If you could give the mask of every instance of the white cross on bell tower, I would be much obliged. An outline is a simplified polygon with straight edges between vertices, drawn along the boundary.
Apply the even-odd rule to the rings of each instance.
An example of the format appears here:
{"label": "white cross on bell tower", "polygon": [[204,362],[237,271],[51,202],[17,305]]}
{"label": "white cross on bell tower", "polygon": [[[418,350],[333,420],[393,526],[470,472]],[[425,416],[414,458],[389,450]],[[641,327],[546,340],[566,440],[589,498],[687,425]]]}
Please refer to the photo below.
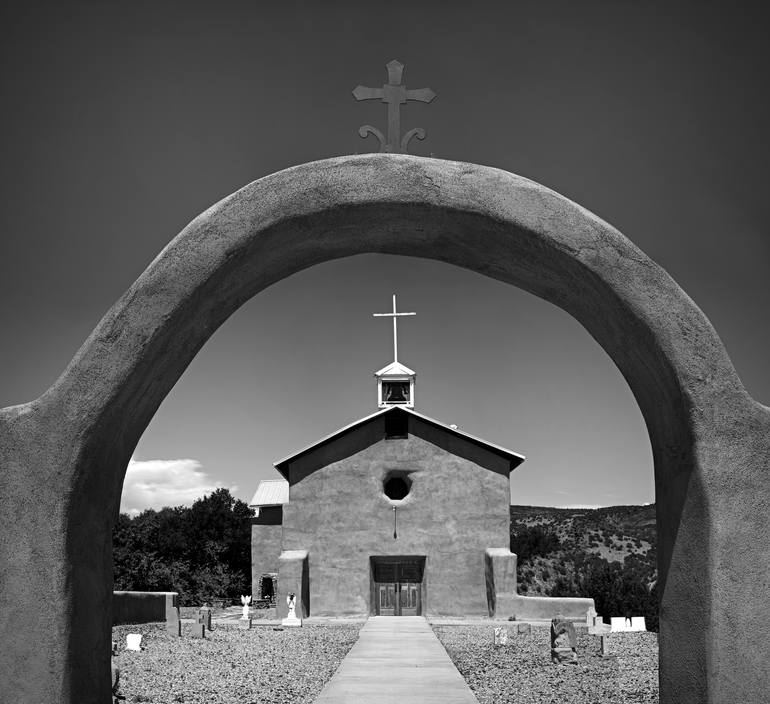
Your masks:
{"label": "white cross on bell tower", "polygon": [[374,375],[377,380],[378,398],[378,407],[383,408],[396,405],[414,408],[414,397],[416,373],[398,361],[397,318],[403,316],[415,316],[416,312],[397,312],[396,295],[393,294],[393,311],[389,313],[374,313],[373,317],[393,317],[393,349],[394,361],[390,364],[378,371]]}

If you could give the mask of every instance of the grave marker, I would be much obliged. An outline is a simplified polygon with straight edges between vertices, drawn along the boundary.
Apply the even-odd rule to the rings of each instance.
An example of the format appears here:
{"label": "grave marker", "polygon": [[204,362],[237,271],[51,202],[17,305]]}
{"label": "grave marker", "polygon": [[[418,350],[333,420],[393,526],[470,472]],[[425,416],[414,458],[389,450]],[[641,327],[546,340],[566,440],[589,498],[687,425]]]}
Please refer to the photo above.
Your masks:
{"label": "grave marker", "polygon": [[618,657],[610,652],[609,643],[609,637],[606,635],[601,635],[601,645],[600,656],[604,659],[615,658]]}
{"label": "grave marker", "polygon": [[573,624],[560,615],[555,618],[551,621],[551,652],[552,662],[556,664],[577,664],[577,654],[576,652],[577,640],[575,629]]}
{"label": "grave marker", "polygon": [[204,605],[199,609],[198,616],[199,622],[202,618],[202,621],[205,625],[207,630],[211,630],[212,616],[211,614],[212,610],[210,606]]}
{"label": "grave marker", "polygon": [[508,644],[508,630],[504,627],[494,627],[494,646],[504,646]]}
{"label": "grave marker", "polygon": [[597,613],[594,607],[589,607],[586,613],[586,624],[589,628],[593,626],[596,618],[597,617]]}
{"label": "grave marker", "polygon": [[295,593],[289,593],[286,599],[287,601],[288,613],[287,617],[282,620],[282,625],[289,627],[302,627],[302,620],[297,617],[295,612],[296,606],[296,597]]}
{"label": "grave marker", "polygon": [[175,593],[171,594],[167,594],[166,599],[165,615],[166,621],[166,630],[168,634],[174,637],[181,637],[181,621],[178,602],[178,594]]}
{"label": "grave marker", "polygon": [[646,626],[645,619],[642,615],[641,617],[610,617],[612,632],[628,632],[647,631]]}
{"label": "grave marker", "polygon": [[243,606],[243,611],[241,619],[239,619],[239,628],[244,629],[251,629],[252,625],[252,620],[250,616],[249,604],[251,603],[252,597],[250,596],[243,596],[242,594],[241,599]]}

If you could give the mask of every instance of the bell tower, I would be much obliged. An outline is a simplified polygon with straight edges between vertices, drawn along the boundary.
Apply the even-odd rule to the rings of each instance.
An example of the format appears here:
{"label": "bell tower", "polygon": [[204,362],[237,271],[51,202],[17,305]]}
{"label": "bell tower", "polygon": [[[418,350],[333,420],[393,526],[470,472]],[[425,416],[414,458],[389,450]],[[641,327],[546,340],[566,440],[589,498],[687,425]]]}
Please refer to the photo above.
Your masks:
{"label": "bell tower", "polygon": [[377,381],[377,393],[378,407],[383,408],[396,405],[414,408],[415,379],[416,373],[398,361],[397,336],[397,318],[403,316],[415,316],[416,312],[397,312],[396,295],[393,294],[393,311],[389,313],[375,313],[373,317],[393,317],[393,351],[394,361],[374,374]]}

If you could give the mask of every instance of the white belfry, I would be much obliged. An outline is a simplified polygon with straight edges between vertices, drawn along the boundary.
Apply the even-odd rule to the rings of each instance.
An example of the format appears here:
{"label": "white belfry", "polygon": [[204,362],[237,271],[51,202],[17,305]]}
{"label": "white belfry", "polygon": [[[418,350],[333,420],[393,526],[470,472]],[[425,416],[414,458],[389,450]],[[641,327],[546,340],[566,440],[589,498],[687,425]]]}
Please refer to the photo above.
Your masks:
{"label": "white belfry", "polygon": [[393,309],[392,313],[373,313],[374,317],[393,317],[393,334],[394,356],[394,362],[398,362],[397,349],[397,317],[404,316],[412,316],[416,315],[416,312],[397,312],[396,295],[393,293]]}

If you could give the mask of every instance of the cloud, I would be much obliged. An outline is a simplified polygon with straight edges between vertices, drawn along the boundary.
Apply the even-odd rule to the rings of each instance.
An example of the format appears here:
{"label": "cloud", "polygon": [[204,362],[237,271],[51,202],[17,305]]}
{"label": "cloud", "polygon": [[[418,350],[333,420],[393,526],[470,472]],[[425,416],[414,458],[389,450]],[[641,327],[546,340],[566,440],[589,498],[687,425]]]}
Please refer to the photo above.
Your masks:
{"label": "cloud", "polygon": [[[147,508],[160,509],[166,506],[190,505],[196,500],[225,485],[223,483],[212,480],[203,470],[200,462],[194,459],[148,460],[136,460],[132,458],[129,463],[124,481],[120,511],[134,516]],[[234,491],[238,488],[234,486],[229,489]]]}

